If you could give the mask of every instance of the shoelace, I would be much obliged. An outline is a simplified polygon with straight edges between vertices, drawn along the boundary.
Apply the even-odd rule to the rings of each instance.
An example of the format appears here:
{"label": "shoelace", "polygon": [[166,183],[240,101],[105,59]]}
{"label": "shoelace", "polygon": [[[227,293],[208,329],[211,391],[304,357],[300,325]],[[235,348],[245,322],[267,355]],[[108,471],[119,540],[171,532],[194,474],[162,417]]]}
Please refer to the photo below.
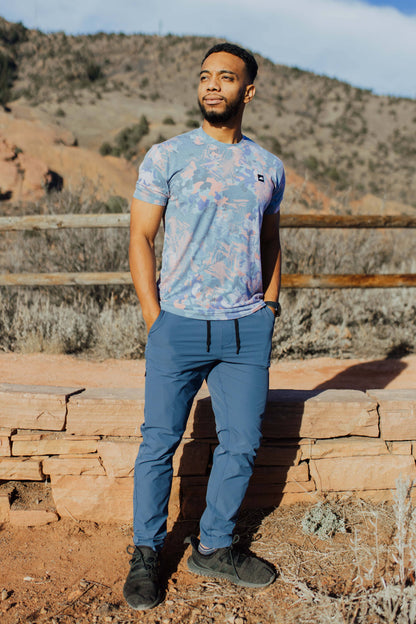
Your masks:
{"label": "shoelace", "polygon": [[231,562],[234,572],[238,579],[241,579],[236,567],[239,563],[243,564],[245,559],[248,557],[242,552],[236,549],[235,546],[239,541],[240,539],[239,535],[234,535],[231,545],[227,547],[224,554],[229,554]]}
{"label": "shoelace", "polygon": [[130,560],[131,568],[131,574],[137,576],[139,572],[145,572],[145,575],[150,578],[156,571],[156,567],[157,561],[156,557],[150,557],[146,559],[140,549],[135,547],[136,546],[129,545],[126,550],[128,554],[132,556]]}

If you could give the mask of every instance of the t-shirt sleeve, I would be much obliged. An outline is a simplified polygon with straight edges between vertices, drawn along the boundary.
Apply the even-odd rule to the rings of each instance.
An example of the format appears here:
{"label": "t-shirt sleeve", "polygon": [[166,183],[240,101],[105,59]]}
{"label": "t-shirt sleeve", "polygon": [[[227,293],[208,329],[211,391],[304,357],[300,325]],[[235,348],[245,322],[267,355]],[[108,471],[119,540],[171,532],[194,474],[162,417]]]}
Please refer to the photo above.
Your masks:
{"label": "t-shirt sleeve", "polygon": [[264,214],[268,215],[275,214],[280,211],[280,205],[282,201],[284,193],[285,187],[285,173],[283,167],[280,174],[280,182],[275,188],[273,192],[271,200],[269,204],[264,213]]}
{"label": "t-shirt sleeve", "polygon": [[139,173],[133,197],[148,203],[165,206],[169,198],[168,173],[168,160],[166,152],[161,149],[161,144],[156,144],[147,153],[139,169]]}

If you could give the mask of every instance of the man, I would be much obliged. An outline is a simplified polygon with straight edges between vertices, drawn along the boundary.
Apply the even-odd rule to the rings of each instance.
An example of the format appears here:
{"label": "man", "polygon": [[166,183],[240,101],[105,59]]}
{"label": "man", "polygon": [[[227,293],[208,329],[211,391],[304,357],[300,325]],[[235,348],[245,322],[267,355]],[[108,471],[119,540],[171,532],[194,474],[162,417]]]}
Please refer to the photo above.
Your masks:
{"label": "man", "polygon": [[[261,435],[261,424],[266,402],[272,333],[278,306],[280,278],[279,208],[285,187],[282,161],[241,134],[243,109],[254,98],[257,64],[251,53],[231,44],[219,44],[209,50],[202,63],[198,93],[199,105],[204,118],[202,127],[153,146],[141,165],[131,210],[130,268],[148,331],[146,359],[145,421],[142,427],[143,439],[135,465],[134,512],[134,544],[130,571],[123,590],[128,604],[136,610],[151,608],[162,600],[158,577],[158,554],[165,540],[168,503],[172,479],[172,457],[182,437],[194,397],[205,379],[210,391],[219,443],[215,451],[206,496],[206,507],[200,522],[200,541],[192,536],[192,554],[188,561],[188,568],[197,574],[228,579],[242,586],[262,587],[274,582],[275,572],[271,565],[237,550],[232,535],[238,513],[248,485]],[[156,282],[154,240],[162,218],[166,227],[160,281]]]}

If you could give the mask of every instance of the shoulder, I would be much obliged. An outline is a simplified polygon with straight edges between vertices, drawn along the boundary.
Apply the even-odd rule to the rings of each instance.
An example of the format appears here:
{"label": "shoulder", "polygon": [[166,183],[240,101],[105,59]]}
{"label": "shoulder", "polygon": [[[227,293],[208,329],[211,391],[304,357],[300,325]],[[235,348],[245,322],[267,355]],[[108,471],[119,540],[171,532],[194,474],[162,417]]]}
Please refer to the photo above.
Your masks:
{"label": "shoulder", "polygon": [[198,129],[197,129],[176,136],[159,143],[153,145],[146,154],[141,167],[156,167],[162,169],[168,173],[172,170],[176,170],[182,163],[190,158],[194,153],[194,151],[198,145]]}
{"label": "shoulder", "polygon": [[273,165],[277,167],[283,167],[283,163],[279,157],[267,150],[261,146],[253,140],[246,136],[243,137],[246,143],[247,149],[257,156],[263,159],[269,164]]}
{"label": "shoulder", "polygon": [[184,165],[194,158],[196,150],[200,144],[198,128],[196,129],[176,136],[160,143],[154,144],[147,152],[140,166],[140,174],[142,179],[145,175],[158,176],[163,176],[164,180],[169,180],[174,174],[182,169]]}
{"label": "shoulder", "polygon": [[200,145],[199,139],[200,137],[199,129],[195,129],[176,136],[154,145],[150,148],[149,153],[151,152],[163,154],[177,153],[188,147],[190,149],[194,145]]}

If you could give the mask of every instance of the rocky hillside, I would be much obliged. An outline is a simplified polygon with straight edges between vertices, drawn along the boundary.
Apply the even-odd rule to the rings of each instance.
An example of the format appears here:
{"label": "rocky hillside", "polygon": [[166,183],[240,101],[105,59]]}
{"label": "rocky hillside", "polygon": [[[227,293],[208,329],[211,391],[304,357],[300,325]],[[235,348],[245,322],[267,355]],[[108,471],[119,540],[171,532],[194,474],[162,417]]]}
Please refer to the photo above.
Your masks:
{"label": "rocky hillside", "polygon": [[[64,33],[45,34],[0,19],[0,103],[9,110],[0,113],[0,200],[31,199],[48,187],[53,172],[61,176],[64,185],[77,185],[87,178],[100,191],[130,198],[135,179],[137,166],[149,145],[199,125],[200,117],[196,101],[199,64],[204,53],[216,40],[210,38],[142,35],[104,34],[69,36]],[[257,55],[260,68],[255,101],[246,111],[244,132],[281,157],[287,166],[289,175],[286,210],[301,212],[305,210],[414,213],[416,208],[416,100],[375,95],[336,80],[276,64]],[[36,184],[30,181],[29,159],[35,159],[41,175]]]}

